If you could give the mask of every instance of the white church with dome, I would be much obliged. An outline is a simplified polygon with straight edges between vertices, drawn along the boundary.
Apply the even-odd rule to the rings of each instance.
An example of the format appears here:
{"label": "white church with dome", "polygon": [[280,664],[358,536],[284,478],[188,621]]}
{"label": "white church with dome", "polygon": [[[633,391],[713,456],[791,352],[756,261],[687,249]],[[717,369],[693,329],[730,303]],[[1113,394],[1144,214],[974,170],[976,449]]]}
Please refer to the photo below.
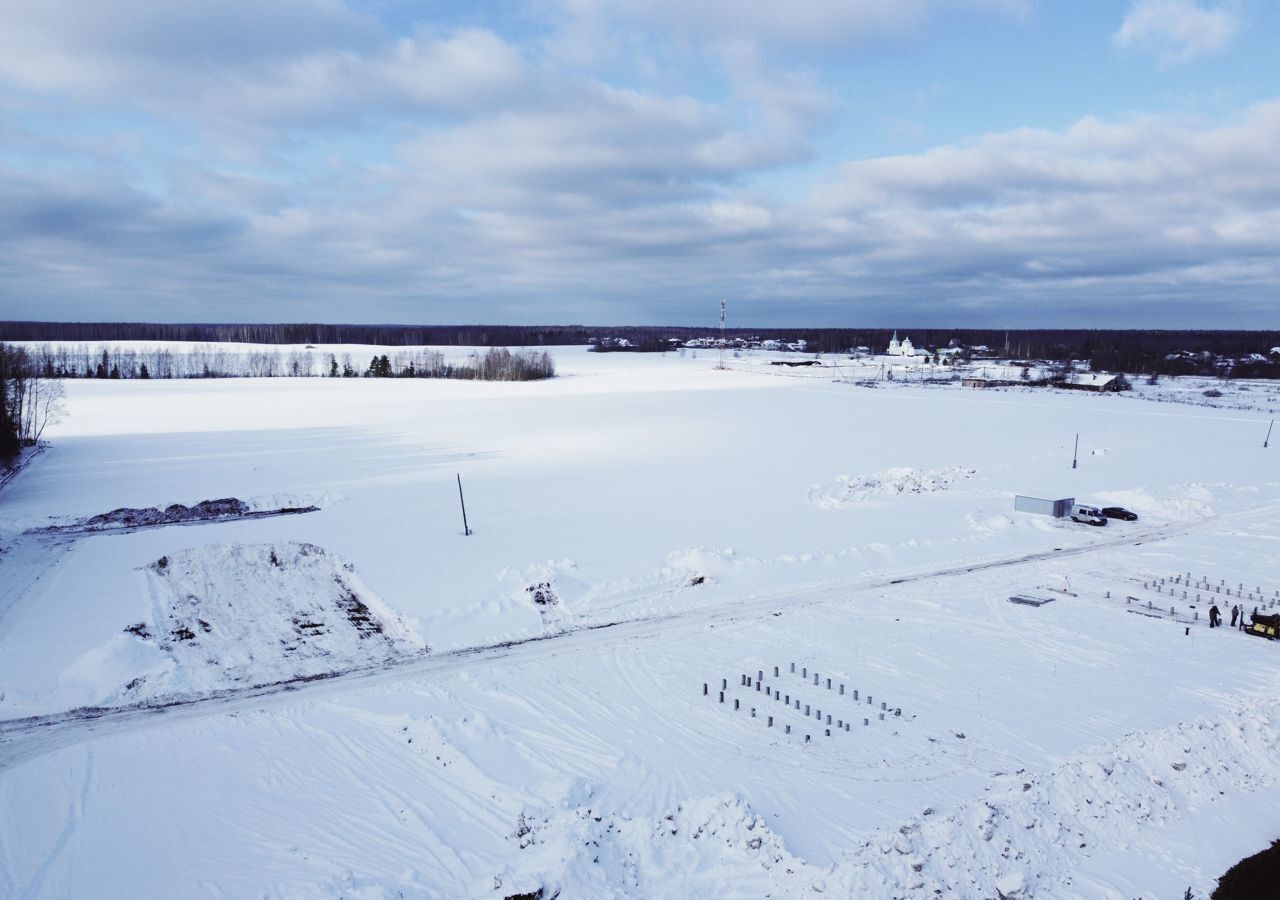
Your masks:
{"label": "white church with dome", "polygon": [[898,337],[895,331],[889,343],[886,355],[895,356],[910,357],[917,354],[909,337],[899,341]]}

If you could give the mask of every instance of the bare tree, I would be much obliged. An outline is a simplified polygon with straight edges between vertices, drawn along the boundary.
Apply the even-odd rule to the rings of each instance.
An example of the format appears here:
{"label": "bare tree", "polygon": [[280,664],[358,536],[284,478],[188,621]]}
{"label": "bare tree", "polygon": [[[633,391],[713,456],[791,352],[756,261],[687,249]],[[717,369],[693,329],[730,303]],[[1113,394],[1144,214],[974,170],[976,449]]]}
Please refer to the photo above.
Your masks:
{"label": "bare tree", "polygon": [[26,430],[26,439],[33,444],[38,444],[47,426],[61,421],[66,417],[65,388],[60,380],[45,378],[37,378],[32,380],[28,401],[28,422]]}

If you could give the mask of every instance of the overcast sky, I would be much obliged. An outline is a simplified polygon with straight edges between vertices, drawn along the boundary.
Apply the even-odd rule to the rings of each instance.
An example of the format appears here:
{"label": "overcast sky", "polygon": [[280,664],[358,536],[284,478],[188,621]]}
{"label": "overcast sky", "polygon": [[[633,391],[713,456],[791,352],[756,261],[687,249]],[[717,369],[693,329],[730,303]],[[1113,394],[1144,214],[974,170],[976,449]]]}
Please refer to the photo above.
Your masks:
{"label": "overcast sky", "polygon": [[1280,327],[1280,4],[1272,0],[542,0],[462,3],[384,0],[0,0],[0,319],[462,323],[714,324],[723,297],[733,325]]}

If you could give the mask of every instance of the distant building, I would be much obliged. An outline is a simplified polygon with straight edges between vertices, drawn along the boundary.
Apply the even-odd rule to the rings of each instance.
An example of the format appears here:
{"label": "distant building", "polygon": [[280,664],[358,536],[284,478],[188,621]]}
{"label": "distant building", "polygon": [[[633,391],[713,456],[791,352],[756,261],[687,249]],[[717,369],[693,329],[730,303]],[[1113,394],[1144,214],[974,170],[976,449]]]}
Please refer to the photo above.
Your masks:
{"label": "distant building", "polygon": [[909,336],[900,342],[895,331],[892,337],[887,350],[887,355],[894,356],[901,356],[906,357],[915,355],[915,350]]}
{"label": "distant building", "polygon": [[1100,392],[1118,392],[1126,389],[1128,385],[1124,378],[1118,374],[1090,373],[1073,373],[1065,377],[1058,385],[1064,388]]}

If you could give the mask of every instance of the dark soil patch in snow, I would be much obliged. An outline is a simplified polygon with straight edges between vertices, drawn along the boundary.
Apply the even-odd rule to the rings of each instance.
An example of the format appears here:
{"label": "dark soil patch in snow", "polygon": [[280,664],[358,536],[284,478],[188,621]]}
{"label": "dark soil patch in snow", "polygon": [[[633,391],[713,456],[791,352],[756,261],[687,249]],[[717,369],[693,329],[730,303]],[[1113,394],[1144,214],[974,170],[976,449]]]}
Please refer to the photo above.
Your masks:
{"label": "dark soil patch in snow", "polygon": [[362,638],[383,632],[382,623],[375,618],[368,607],[351,588],[342,581],[341,576],[336,576],[335,580],[342,592],[338,598],[337,605],[342,609],[350,623]]}
{"label": "dark soil patch in snow", "polygon": [[[34,533],[54,534],[65,533],[83,533],[256,518],[314,512],[320,508],[315,506],[292,507],[264,510],[255,510],[242,500],[235,498],[202,501],[192,506],[175,503],[162,509],[158,507],[142,508],[123,507],[76,522],[36,529]],[[162,569],[168,564],[168,558],[163,558],[156,564]]]}
{"label": "dark soil patch in snow", "polygon": [[540,607],[553,606],[559,603],[559,599],[555,591],[550,582],[544,581],[528,586],[526,590],[534,604]]}
{"label": "dark soil patch in snow", "polygon": [[1280,841],[1275,841],[1269,848],[1239,862],[1220,878],[1217,887],[1211,895],[1212,900],[1270,900],[1280,895]]}

